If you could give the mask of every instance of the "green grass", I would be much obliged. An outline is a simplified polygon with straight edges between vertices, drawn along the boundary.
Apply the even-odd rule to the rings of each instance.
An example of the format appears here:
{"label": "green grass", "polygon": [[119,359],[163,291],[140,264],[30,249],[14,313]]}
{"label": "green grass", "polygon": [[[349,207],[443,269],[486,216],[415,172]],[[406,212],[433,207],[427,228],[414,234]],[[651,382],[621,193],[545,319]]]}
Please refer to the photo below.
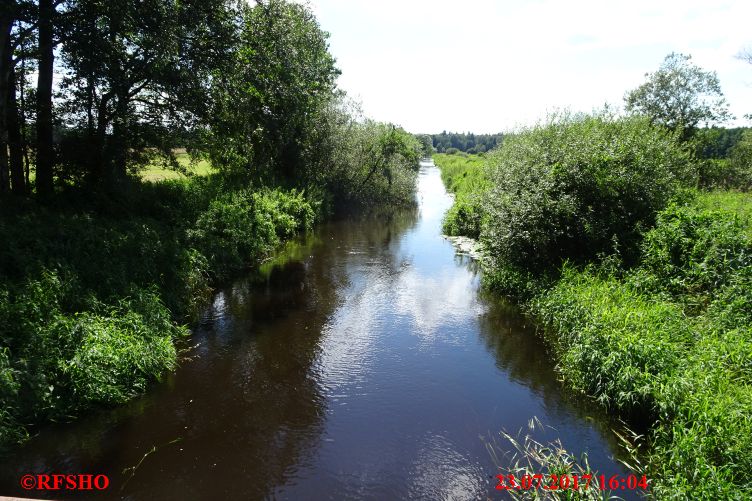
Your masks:
{"label": "green grass", "polygon": [[485,174],[484,167],[486,163],[485,156],[477,155],[466,155],[456,154],[452,155],[442,154],[433,154],[433,162],[440,168],[442,179],[448,191],[462,195],[480,191],[489,185]]}
{"label": "green grass", "polygon": [[712,191],[699,194],[697,198],[697,206],[706,209],[727,211],[737,215],[741,224],[745,227],[748,234],[752,231],[752,196],[749,192],[729,191]]}
{"label": "green grass", "polygon": [[444,233],[448,235],[461,235],[478,239],[480,233],[483,212],[481,207],[482,197],[489,185],[486,172],[486,161],[485,156],[478,155],[456,154],[452,155],[442,154],[435,154],[433,158],[434,162],[440,170],[443,182],[448,190],[455,194],[455,202],[445,216],[443,226]]}
{"label": "green grass", "polygon": [[560,281],[532,301],[530,307],[546,327],[548,338],[559,354],[558,366],[563,378],[572,388],[592,396],[614,412],[651,431],[648,471],[653,481],[656,498],[748,499],[752,494],[752,249],[750,209],[752,194],[714,192],[701,194],[689,203],[671,206],[659,214],[657,226],[646,234],[639,267],[613,275],[607,267],[565,268]]}
{"label": "green grass", "polygon": [[251,189],[216,176],[201,176],[158,182],[125,181],[116,192],[64,191],[47,206],[30,202],[0,204],[0,269],[0,449],[27,439],[29,427],[45,422],[70,420],[92,406],[118,404],[143,391],[178,363],[175,341],[188,332],[182,324],[205,301],[213,283],[265,260],[281,242],[312,226],[317,205],[296,190]]}
{"label": "green grass", "polygon": [[[187,178],[186,174],[174,169],[167,167],[156,162],[151,163],[139,171],[139,175],[142,180],[152,182],[167,180],[183,179]],[[205,176],[210,174],[216,172],[208,160],[204,159],[192,162],[188,153],[180,152],[176,154],[177,160],[180,165],[189,175],[198,176]]]}

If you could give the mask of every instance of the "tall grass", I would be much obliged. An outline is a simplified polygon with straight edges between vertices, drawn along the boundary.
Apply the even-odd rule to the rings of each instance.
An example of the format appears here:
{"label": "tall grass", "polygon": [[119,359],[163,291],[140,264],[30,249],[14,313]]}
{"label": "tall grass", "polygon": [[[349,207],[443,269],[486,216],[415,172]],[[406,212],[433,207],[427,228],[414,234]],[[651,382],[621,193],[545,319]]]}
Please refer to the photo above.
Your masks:
{"label": "tall grass", "polygon": [[752,494],[752,260],[752,243],[744,198],[752,200],[750,195],[715,193],[702,195],[686,205],[672,205],[659,214],[657,226],[646,234],[639,266],[616,277],[593,267],[580,271],[567,267],[558,283],[531,303],[531,308],[543,322],[560,356],[558,367],[571,386],[594,397],[610,409],[651,428],[650,474],[655,481],[654,494],[659,498],[748,499]]}
{"label": "tall grass", "polygon": [[490,185],[487,178],[485,156],[475,155],[459,155],[435,154],[433,158],[434,162],[440,169],[442,179],[447,189],[455,195],[455,201],[445,216],[443,224],[443,232],[448,235],[461,235],[478,239],[480,234],[483,214],[482,205],[483,194]]}
{"label": "tall grass", "polygon": [[558,479],[564,476],[581,478],[584,474],[591,478],[590,484],[586,486],[586,481],[578,482],[579,488],[548,490],[536,485],[528,489],[510,489],[506,491],[510,498],[517,500],[567,500],[602,501],[621,498],[598,486],[598,472],[591,467],[586,452],[578,457],[566,450],[559,439],[545,443],[535,439],[536,432],[543,431],[546,426],[535,416],[529,420],[527,431],[521,430],[514,436],[504,431],[500,432],[501,441],[494,437],[486,444],[486,448],[500,471],[508,472],[517,478],[516,484],[525,476],[542,478],[542,484],[548,484],[554,474]]}
{"label": "tall grass", "polygon": [[297,190],[265,189],[252,190],[212,176],[157,183],[135,183],[122,186],[117,195],[92,193],[63,193],[49,208],[35,204],[7,206],[0,216],[0,317],[0,447],[25,440],[30,425],[53,420],[68,420],[91,406],[118,404],[141,392],[177,363],[176,340],[188,333],[183,325],[206,299],[212,284],[267,258],[283,240],[312,227],[319,205]]}
{"label": "tall grass", "polygon": [[[622,119],[600,115],[558,117],[506,139],[501,148],[487,156],[488,166],[481,170],[469,168],[467,158],[438,159],[447,186],[459,193],[450,221],[480,221],[480,229],[471,224],[453,224],[452,231],[480,236],[486,254],[484,284],[520,300],[540,322],[562,377],[570,387],[599,401],[603,406],[649,434],[646,471],[653,484],[651,494],[660,499],[752,499],[752,194],[726,191],[694,192],[701,169],[674,136],[639,118]],[[553,461],[535,443],[517,443],[532,456]],[[483,172],[487,181],[477,186],[463,178],[463,172]],[[472,197],[483,197],[468,210],[463,208]]]}

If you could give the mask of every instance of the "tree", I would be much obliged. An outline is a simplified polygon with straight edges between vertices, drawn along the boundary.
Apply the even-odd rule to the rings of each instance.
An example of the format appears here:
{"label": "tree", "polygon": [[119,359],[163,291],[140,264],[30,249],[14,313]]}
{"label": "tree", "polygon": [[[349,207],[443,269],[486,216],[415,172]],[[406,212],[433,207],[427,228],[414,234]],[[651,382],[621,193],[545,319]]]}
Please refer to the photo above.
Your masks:
{"label": "tree", "polygon": [[421,145],[421,153],[424,158],[430,158],[434,150],[433,146],[433,142],[431,136],[426,134],[415,136],[420,141]]}
{"label": "tree", "polygon": [[[0,192],[11,190],[16,194],[24,194],[27,190],[27,179],[24,175],[25,133],[22,128],[25,109],[20,109],[16,94],[18,89],[23,92],[26,82],[26,72],[25,61],[35,43],[35,35],[37,27],[37,15],[38,9],[35,3],[30,0],[7,0],[0,8]],[[19,72],[17,68],[19,62],[23,62],[23,67]]]}
{"label": "tree", "polygon": [[239,45],[234,66],[214,81],[212,100],[211,141],[212,160],[214,164],[282,182],[299,182],[316,174],[309,171],[312,164],[309,157],[317,153],[316,130],[335,90],[338,72],[334,59],[328,51],[327,34],[321,30],[312,12],[303,5],[281,0],[269,0],[244,9]]}
{"label": "tree", "polygon": [[667,55],[657,72],[645,74],[648,81],[625,95],[626,110],[630,112],[647,115],[653,122],[681,132],[682,140],[691,139],[699,123],[721,123],[731,118],[716,72],[706,71],[691,62],[691,56],[677,53]]}
{"label": "tree", "polygon": [[53,109],[52,98],[54,54],[54,34],[53,30],[56,14],[56,2],[52,0],[39,0],[38,32],[39,56],[37,90],[37,143],[36,180],[37,194],[41,197],[47,197],[53,192],[53,166],[54,160],[53,137]]}
{"label": "tree", "polygon": [[158,150],[169,158],[177,136],[184,136],[197,127],[206,111],[206,100],[210,81],[230,55],[229,46],[235,30],[235,12],[229,0],[193,0],[178,2],[171,0],[146,0],[139,2],[128,0],[77,0],[69,5],[62,54],[66,72],[62,85],[65,97],[64,108],[71,144],[67,151],[72,155],[84,151],[86,156],[69,158],[70,167],[85,165],[91,179],[109,184],[125,176],[129,167],[147,161],[143,153]]}

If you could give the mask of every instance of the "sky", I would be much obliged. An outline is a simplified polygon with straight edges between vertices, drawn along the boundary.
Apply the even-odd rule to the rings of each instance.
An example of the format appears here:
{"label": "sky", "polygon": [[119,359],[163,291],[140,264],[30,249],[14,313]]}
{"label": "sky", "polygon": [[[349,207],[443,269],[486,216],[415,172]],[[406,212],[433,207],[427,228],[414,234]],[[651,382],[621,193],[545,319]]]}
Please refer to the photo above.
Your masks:
{"label": "sky", "polygon": [[365,115],[375,119],[395,123],[412,132],[471,131],[477,133],[501,132],[537,122],[549,112],[565,108],[574,111],[591,111],[607,104],[621,108],[625,92],[645,82],[645,73],[655,71],[666,55],[673,51],[692,55],[692,61],[704,69],[716,71],[730,109],[737,119],[726,125],[752,125],[743,115],[752,112],[752,65],[735,57],[743,48],[752,48],[752,0],[724,1],[667,0],[593,1],[534,0],[514,1],[468,0],[309,0],[323,30],[330,32],[330,48],[342,72],[338,86],[361,103]]}

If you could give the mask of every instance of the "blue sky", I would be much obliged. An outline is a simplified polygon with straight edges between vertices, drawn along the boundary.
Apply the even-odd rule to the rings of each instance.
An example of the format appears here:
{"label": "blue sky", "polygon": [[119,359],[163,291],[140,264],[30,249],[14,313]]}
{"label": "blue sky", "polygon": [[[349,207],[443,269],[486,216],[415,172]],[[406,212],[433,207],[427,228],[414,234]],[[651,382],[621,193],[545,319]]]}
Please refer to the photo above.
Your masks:
{"label": "blue sky", "polygon": [[728,125],[751,125],[742,115],[752,112],[752,65],[735,58],[741,49],[752,46],[752,0],[728,1],[661,0],[597,1],[387,0],[313,0],[309,2],[323,29],[330,33],[330,48],[343,72],[338,84],[362,104],[363,111],[372,118],[396,123],[413,132],[438,132],[442,130],[496,132],[535,122],[554,109],[567,108],[576,111],[589,111],[606,103],[621,107],[624,93],[644,82],[644,73],[656,70],[665,56],[673,51],[691,54],[696,65],[717,72],[725,95],[737,120]]}

